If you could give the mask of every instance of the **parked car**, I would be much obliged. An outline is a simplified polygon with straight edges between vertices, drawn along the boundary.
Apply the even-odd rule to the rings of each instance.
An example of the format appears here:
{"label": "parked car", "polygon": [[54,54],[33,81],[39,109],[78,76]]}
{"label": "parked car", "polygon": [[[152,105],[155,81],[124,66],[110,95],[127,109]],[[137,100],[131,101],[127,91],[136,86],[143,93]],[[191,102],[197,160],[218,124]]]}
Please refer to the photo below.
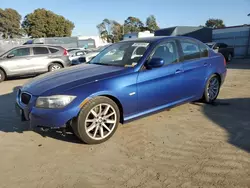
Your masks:
{"label": "parked car", "polygon": [[87,54],[88,53],[90,53],[86,50],[75,50],[70,52],[69,53],[69,57],[70,61],[72,61],[79,58],[80,57]]}
{"label": "parked car", "polygon": [[230,47],[228,47],[228,45],[224,43],[219,43],[214,42],[210,43],[205,43],[216,52],[218,52],[222,54],[225,58],[227,62],[230,62],[234,56],[234,48]]}
{"label": "parked car", "polygon": [[85,51],[86,53],[82,55],[79,58],[79,56],[75,58],[72,58],[72,65],[78,65],[83,63],[87,63],[97,55],[103,50],[107,47],[111,45],[110,44],[108,45],[102,46],[95,49],[86,49]]}
{"label": "parked car", "polygon": [[80,48],[68,48],[67,50],[69,53],[73,51],[80,50],[84,50]]}
{"label": "parked car", "polygon": [[[103,50],[87,64],[72,67],[65,70],[60,70],[55,73],[48,73],[35,78],[21,88],[18,92],[16,102],[17,111],[23,119],[30,121],[31,127],[41,126],[49,128],[60,128],[68,126],[72,127],[75,134],[84,142],[90,144],[95,144],[103,142],[109,139],[115,132],[118,126],[119,122],[124,123],[128,121],[157,111],[184,103],[197,100],[202,99],[207,103],[211,103],[216,100],[226,75],[226,68],[224,58],[220,53],[216,53],[203,43],[195,39],[184,37],[154,37],[123,41],[112,45]],[[113,60],[104,57],[114,51],[118,51],[123,54],[123,58],[118,60],[116,55]],[[138,51],[137,56],[132,57],[134,50],[139,47],[143,47]],[[138,56],[140,51],[142,56]]]}
{"label": "parked car", "polygon": [[54,71],[71,65],[69,59],[67,50],[62,47],[57,46],[37,45],[23,45],[25,46],[16,47],[4,53],[0,57],[0,82],[4,80],[7,77],[16,76],[31,75]]}
{"label": "parked car", "polygon": [[72,60],[72,65],[76,65],[89,62],[92,58],[93,58],[98,54],[100,53],[98,52],[90,52],[86,54],[79,57],[76,57],[78,58]]}

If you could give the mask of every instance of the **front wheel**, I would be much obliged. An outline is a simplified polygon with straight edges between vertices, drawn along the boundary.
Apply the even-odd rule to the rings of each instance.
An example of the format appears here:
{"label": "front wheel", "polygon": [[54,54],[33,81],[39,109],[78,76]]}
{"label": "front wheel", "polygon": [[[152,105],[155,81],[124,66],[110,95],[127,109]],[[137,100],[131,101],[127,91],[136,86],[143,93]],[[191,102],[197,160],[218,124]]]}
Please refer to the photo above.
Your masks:
{"label": "front wheel", "polygon": [[220,89],[220,81],[218,75],[215,75],[215,74],[211,76],[208,80],[206,84],[203,98],[206,103],[213,103],[216,99],[219,93]]}
{"label": "front wheel", "polygon": [[83,107],[77,118],[73,121],[72,126],[73,129],[75,134],[85,143],[90,144],[98,144],[103,142],[109,139],[115,132],[118,126],[120,118],[120,114],[119,109],[115,102],[109,98],[100,96],[102,97],[97,97],[87,102]]}

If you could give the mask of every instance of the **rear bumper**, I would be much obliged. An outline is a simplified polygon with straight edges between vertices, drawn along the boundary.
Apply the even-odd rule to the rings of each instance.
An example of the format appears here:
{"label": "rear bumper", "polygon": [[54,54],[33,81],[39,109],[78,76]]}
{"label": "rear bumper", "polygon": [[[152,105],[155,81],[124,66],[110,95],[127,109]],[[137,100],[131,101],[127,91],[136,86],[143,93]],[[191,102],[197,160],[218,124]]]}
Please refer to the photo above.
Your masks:
{"label": "rear bumper", "polygon": [[221,84],[222,86],[224,82],[227,74],[227,69],[224,73],[220,74],[221,78]]}

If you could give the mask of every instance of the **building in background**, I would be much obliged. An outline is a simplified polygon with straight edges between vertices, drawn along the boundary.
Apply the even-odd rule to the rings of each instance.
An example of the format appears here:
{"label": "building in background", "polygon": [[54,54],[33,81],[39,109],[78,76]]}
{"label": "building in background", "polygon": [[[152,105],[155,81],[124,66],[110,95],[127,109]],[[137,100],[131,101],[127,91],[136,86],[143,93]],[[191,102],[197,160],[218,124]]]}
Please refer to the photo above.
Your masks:
{"label": "building in background", "polygon": [[213,32],[213,41],[215,42],[224,43],[231,47],[234,47],[234,51],[236,59],[237,58],[243,58],[250,57],[250,25],[238,25],[240,26],[235,26],[227,27],[219,29],[214,29]]}
{"label": "building in background", "polygon": [[95,48],[109,44],[104,40],[99,37],[101,36],[78,36],[78,47],[81,48]]}
{"label": "building in background", "polygon": [[146,31],[142,32],[135,32],[126,34],[123,36],[123,40],[133,39],[137,38],[150,37],[154,36],[154,33],[150,33],[150,31]]}
{"label": "building in background", "polygon": [[185,36],[194,38],[199,40],[205,43],[213,41],[212,40],[212,28],[202,27],[184,26],[175,26],[177,27],[172,27],[160,29],[155,31],[155,36]]}

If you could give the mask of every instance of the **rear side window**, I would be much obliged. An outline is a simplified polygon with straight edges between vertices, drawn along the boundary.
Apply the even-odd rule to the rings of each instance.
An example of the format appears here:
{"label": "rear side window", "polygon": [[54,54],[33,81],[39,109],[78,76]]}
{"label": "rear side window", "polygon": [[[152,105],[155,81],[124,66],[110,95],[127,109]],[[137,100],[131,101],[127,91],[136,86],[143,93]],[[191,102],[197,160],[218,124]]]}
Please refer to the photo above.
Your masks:
{"label": "rear side window", "polygon": [[200,52],[199,45],[195,42],[187,40],[182,40],[184,41],[180,41],[184,57],[182,58],[185,60],[190,60],[200,58]]}
{"label": "rear side window", "polygon": [[47,54],[49,53],[48,49],[45,47],[34,47],[33,50],[34,55],[38,55]]}
{"label": "rear side window", "polygon": [[58,49],[53,48],[49,48],[49,49],[51,53],[55,53],[59,51]]}
{"label": "rear side window", "polygon": [[200,49],[201,57],[208,57],[209,55],[209,47],[206,45],[202,43],[200,43],[199,47],[200,45]]}

